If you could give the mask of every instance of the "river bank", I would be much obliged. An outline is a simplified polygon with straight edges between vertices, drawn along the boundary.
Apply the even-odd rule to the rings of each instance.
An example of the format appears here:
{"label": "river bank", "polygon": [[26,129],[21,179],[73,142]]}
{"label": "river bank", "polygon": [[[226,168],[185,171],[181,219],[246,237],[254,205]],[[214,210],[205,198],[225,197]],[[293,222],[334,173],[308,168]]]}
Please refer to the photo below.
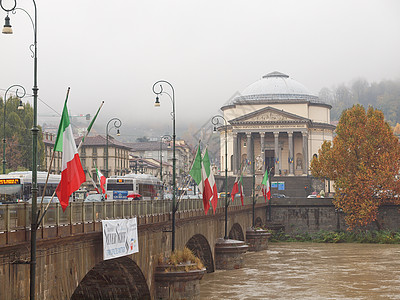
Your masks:
{"label": "river bank", "polygon": [[376,230],[368,231],[370,230],[358,231],[320,231],[316,233],[302,233],[288,234],[281,230],[279,231],[271,231],[270,242],[304,242],[327,243],[363,243],[386,244],[400,244],[400,231],[382,230],[378,231]]}

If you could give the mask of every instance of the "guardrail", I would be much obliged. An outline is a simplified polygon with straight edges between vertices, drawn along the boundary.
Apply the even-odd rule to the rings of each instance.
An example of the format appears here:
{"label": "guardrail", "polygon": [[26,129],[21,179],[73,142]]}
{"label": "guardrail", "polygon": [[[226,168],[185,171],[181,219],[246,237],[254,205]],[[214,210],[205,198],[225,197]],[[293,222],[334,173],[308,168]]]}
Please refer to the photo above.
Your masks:
{"label": "guardrail", "polygon": [[[138,217],[139,221],[139,225],[165,221],[169,221],[169,217],[172,207],[172,200],[122,200],[120,201],[86,202],[71,202],[64,212],[58,203],[52,203],[41,223],[39,229],[70,226],[84,224],[83,231],[85,233],[85,224],[95,224],[107,219],[116,219]],[[4,204],[0,205],[0,245],[9,243],[7,238],[2,240],[1,235],[19,231],[29,231],[31,224],[31,204],[27,203],[18,203],[16,204]],[[177,213],[177,219],[181,218],[204,215],[203,199],[183,199],[179,201]],[[242,206],[240,197],[235,197],[234,203],[229,196],[229,209],[238,209]],[[225,198],[220,198],[217,207],[217,212],[224,212]],[[248,205],[252,203],[252,197],[244,197],[244,205]],[[48,204],[43,204],[43,211],[45,207]],[[144,218],[151,216],[151,220]],[[92,228],[96,231],[96,225]],[[209,213],[212,214],[211,207]],[[38,206],[40,209],[40,200]],[[189,214],[186,212],[194,212]],[[158,216],[163,215],[163,217]]]}

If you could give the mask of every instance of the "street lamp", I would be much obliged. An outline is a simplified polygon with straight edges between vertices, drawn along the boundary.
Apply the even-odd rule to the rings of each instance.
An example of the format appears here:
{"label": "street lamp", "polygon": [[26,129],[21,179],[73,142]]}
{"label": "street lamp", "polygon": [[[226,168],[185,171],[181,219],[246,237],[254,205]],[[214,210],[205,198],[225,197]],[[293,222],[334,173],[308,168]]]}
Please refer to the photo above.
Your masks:
{"label": "street lamp", "polygon": [[38,153],[37,139],[39,130],[37,124],[37,100],[38,96],[37,75],[37,9],[35,0],[32,0],[34,8],[34,20],[27,11],[21,8],[17,8],[16,0],[14,0],[14,4],[9,8],[5,8],[3,5],[2,0],[0,0],[0,6],[7,14],[4,27],[2,33],[7,34],[12,34],[12,30],[9,17],[9,12],[15,13],[17,9],[24,11],[30,19],[33,27],[34,36],[34,40],[31,46],[33,61],[34,59],[33,78],[33,102],[34,114],[32,132],[32,189],[32,198],[31,221],[31,250],[30,273],[30,299],[35,299],[35,281],[36,259],[36,242],[37,220],[37,194],[38,190],[37,185],[37,151]]}
{"label": "street lamp", "polygon": [[162,135],[160,139],[160,179],[162,187],[161,198],[161,200],[163,200],[164,192],[163,172],[162,157],[162,145],[164,140],[167,141],[171,141],[172,139],[173,138],[169,135]]}
{"label": "street lamp", "polygon": [[109,120],[106,126],[106,171],[106,177],[108,177],[108,164],[109,150],[108,152],[109,144],[109,131],[108,127],[111,122],[114,121],[113,127],[109,129],[115,128],[116,130],[117,136],[120,136],[120,132],[119,129],[122,124],[122,123],[120,119],[115,117]]}
{"label": "street lamp", "polygon": [[211,121],[214,126],[214,131],[218,130],[217,129],[216,125],[220,124],[220,119],[224,121],[225,141],[225,230],[224,239],[228,239],[227,226],[227,221],[228,217],[227,215],[229,203],[228,200],[228,190],[227,163],[227,122],[225,118],[221,115],[217,115],[213,117]]}
{"label": "street lamp", "polygon": [[[173,186],[172,197],[172,227],[171,231],[172,237],[171,239],[172,249],[173,252],[175,248],[175,214],[177,210],[177,205],[175,205],[176,199],[175,200],[176,194],[176,172],[175,143],[176,139],[175,126],[176,117],[175,112],[175,95],[173,86],[168,81],[160,80],[154,83],[152,88],[153,92],[156,96],[155,106],[158,107],[160,106],[159,95],[166,94],[170,99],[172,103],[172,113],[171,113],[173,124],[173,133],[172,137],[173,147],[173,176],[172,181]],[[163,83],[167,84],[171,88],[172,92],[172,96],[168,93],[163,90]],[[156,87],[159,83],[159,91]]]}
{"label": "street lamp", "polygon": [[[15,93],[17,98],[20,98],[20,102],[18,108],[18,110],[22,110],[24,109],[21,98],[23,98],[26,94],[25,88],[20,85],[12,85],[6,90],[4,98],[4,107],[3,112],[4,110],[3,121],[3,174],[7,173],[6,172],[6,133],[5,129],[6,119],[6,111],[7,95],[8,91],[13,88],[17,88]],[[19,89],[19,88],[23,89],[21,94],[18,93]]]}
{"label": "street lamp", "polygon": [[252,198],[252,224],[253,230],[255,227],[255,205],[257,200],[255,196],[256,191],[255,188],[255,181],[256,177],[255,172],[255,156],[254,145],[254,141],[252,138],[252,147],[251,145],[252,153],[252,191],[253,189]]}

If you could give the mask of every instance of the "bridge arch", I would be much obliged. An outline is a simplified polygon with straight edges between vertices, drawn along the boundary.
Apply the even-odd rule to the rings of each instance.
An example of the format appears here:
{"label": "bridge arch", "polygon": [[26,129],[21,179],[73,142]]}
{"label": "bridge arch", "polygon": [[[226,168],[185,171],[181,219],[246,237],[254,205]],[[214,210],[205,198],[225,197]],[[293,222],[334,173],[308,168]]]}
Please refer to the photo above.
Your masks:
{"label": "bridge arch", "polygon": [[195,255],[197,257],[201,259],[205,267],[206,267],[207,273],[211,273],[214,272],[214,263],[210,246],[207,240],[204,236],[200,234],[195,234],[197,235],[192,236],[186,244],[186,247],[190,249]]}
{"label": "bridge arch", "polygon": [[117,299],[151,299],[149,289],[147,285],[145,277],[140,269],[134,261],[127,257],[116,258],[118,259],[105,260],[95,265],[86,275],[79,284],[71,297],[71,300],[86,300]]}
{"label": "bridge arch", "polygon": [[244,234],[241,225],[238,223],[234,223],[229,233],[229,239],[244,241]]}

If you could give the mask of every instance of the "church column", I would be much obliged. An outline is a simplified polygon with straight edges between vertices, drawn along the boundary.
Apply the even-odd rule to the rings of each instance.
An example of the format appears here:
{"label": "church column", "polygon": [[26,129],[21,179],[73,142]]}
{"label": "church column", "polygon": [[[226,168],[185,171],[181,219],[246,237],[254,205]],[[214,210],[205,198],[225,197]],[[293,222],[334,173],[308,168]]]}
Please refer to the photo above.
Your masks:
{"label": "church column", "polygon": [[293,149],[293,132],[291,131],[288,132],[289,146],[289,175],[294,175],[294,166]]}
{"label": "church column", "polygon": [[307,132],[302,132],[303,144],[303,156],[304,160],[303,167],[303,174],[308,174],[308,140],[308,136]]}
{"label": "church column", "polygon": [[[253,162],[252,155],[252,150],[251,137],[251,133],[246,133],[247,139],[247,158],[248,162],[252,163]],[[251,169],[252,171],[252,166],[250,165],[249,164],[250,168],[248,168],[248,174],[252,174]]]}
{"label": "church column", "polygon": [[258,133],[260,134],[260,152],[262,153],[260,153],[262,160],[262,169],[263,175],[265,172],[265,152],[264,147],[265,149],[264,141],[265,133],[263,132]]}
{"label": "church column", "polygon": [[237,139],[238,134],[237,133],[233,133],[233,153],[232,160],[231,165],[232,163],[232,170],[234,174],[237,174],[238,170],[238,137]]}
{"label": "church column", "polygon": [[274,134],[275,152],[274,157],[275,155],[275,175],[280,175],[279,170],[280,172],[280,166],[279,149],[278,139],[279,137],[279,132],[275,132],[272,134]]}

